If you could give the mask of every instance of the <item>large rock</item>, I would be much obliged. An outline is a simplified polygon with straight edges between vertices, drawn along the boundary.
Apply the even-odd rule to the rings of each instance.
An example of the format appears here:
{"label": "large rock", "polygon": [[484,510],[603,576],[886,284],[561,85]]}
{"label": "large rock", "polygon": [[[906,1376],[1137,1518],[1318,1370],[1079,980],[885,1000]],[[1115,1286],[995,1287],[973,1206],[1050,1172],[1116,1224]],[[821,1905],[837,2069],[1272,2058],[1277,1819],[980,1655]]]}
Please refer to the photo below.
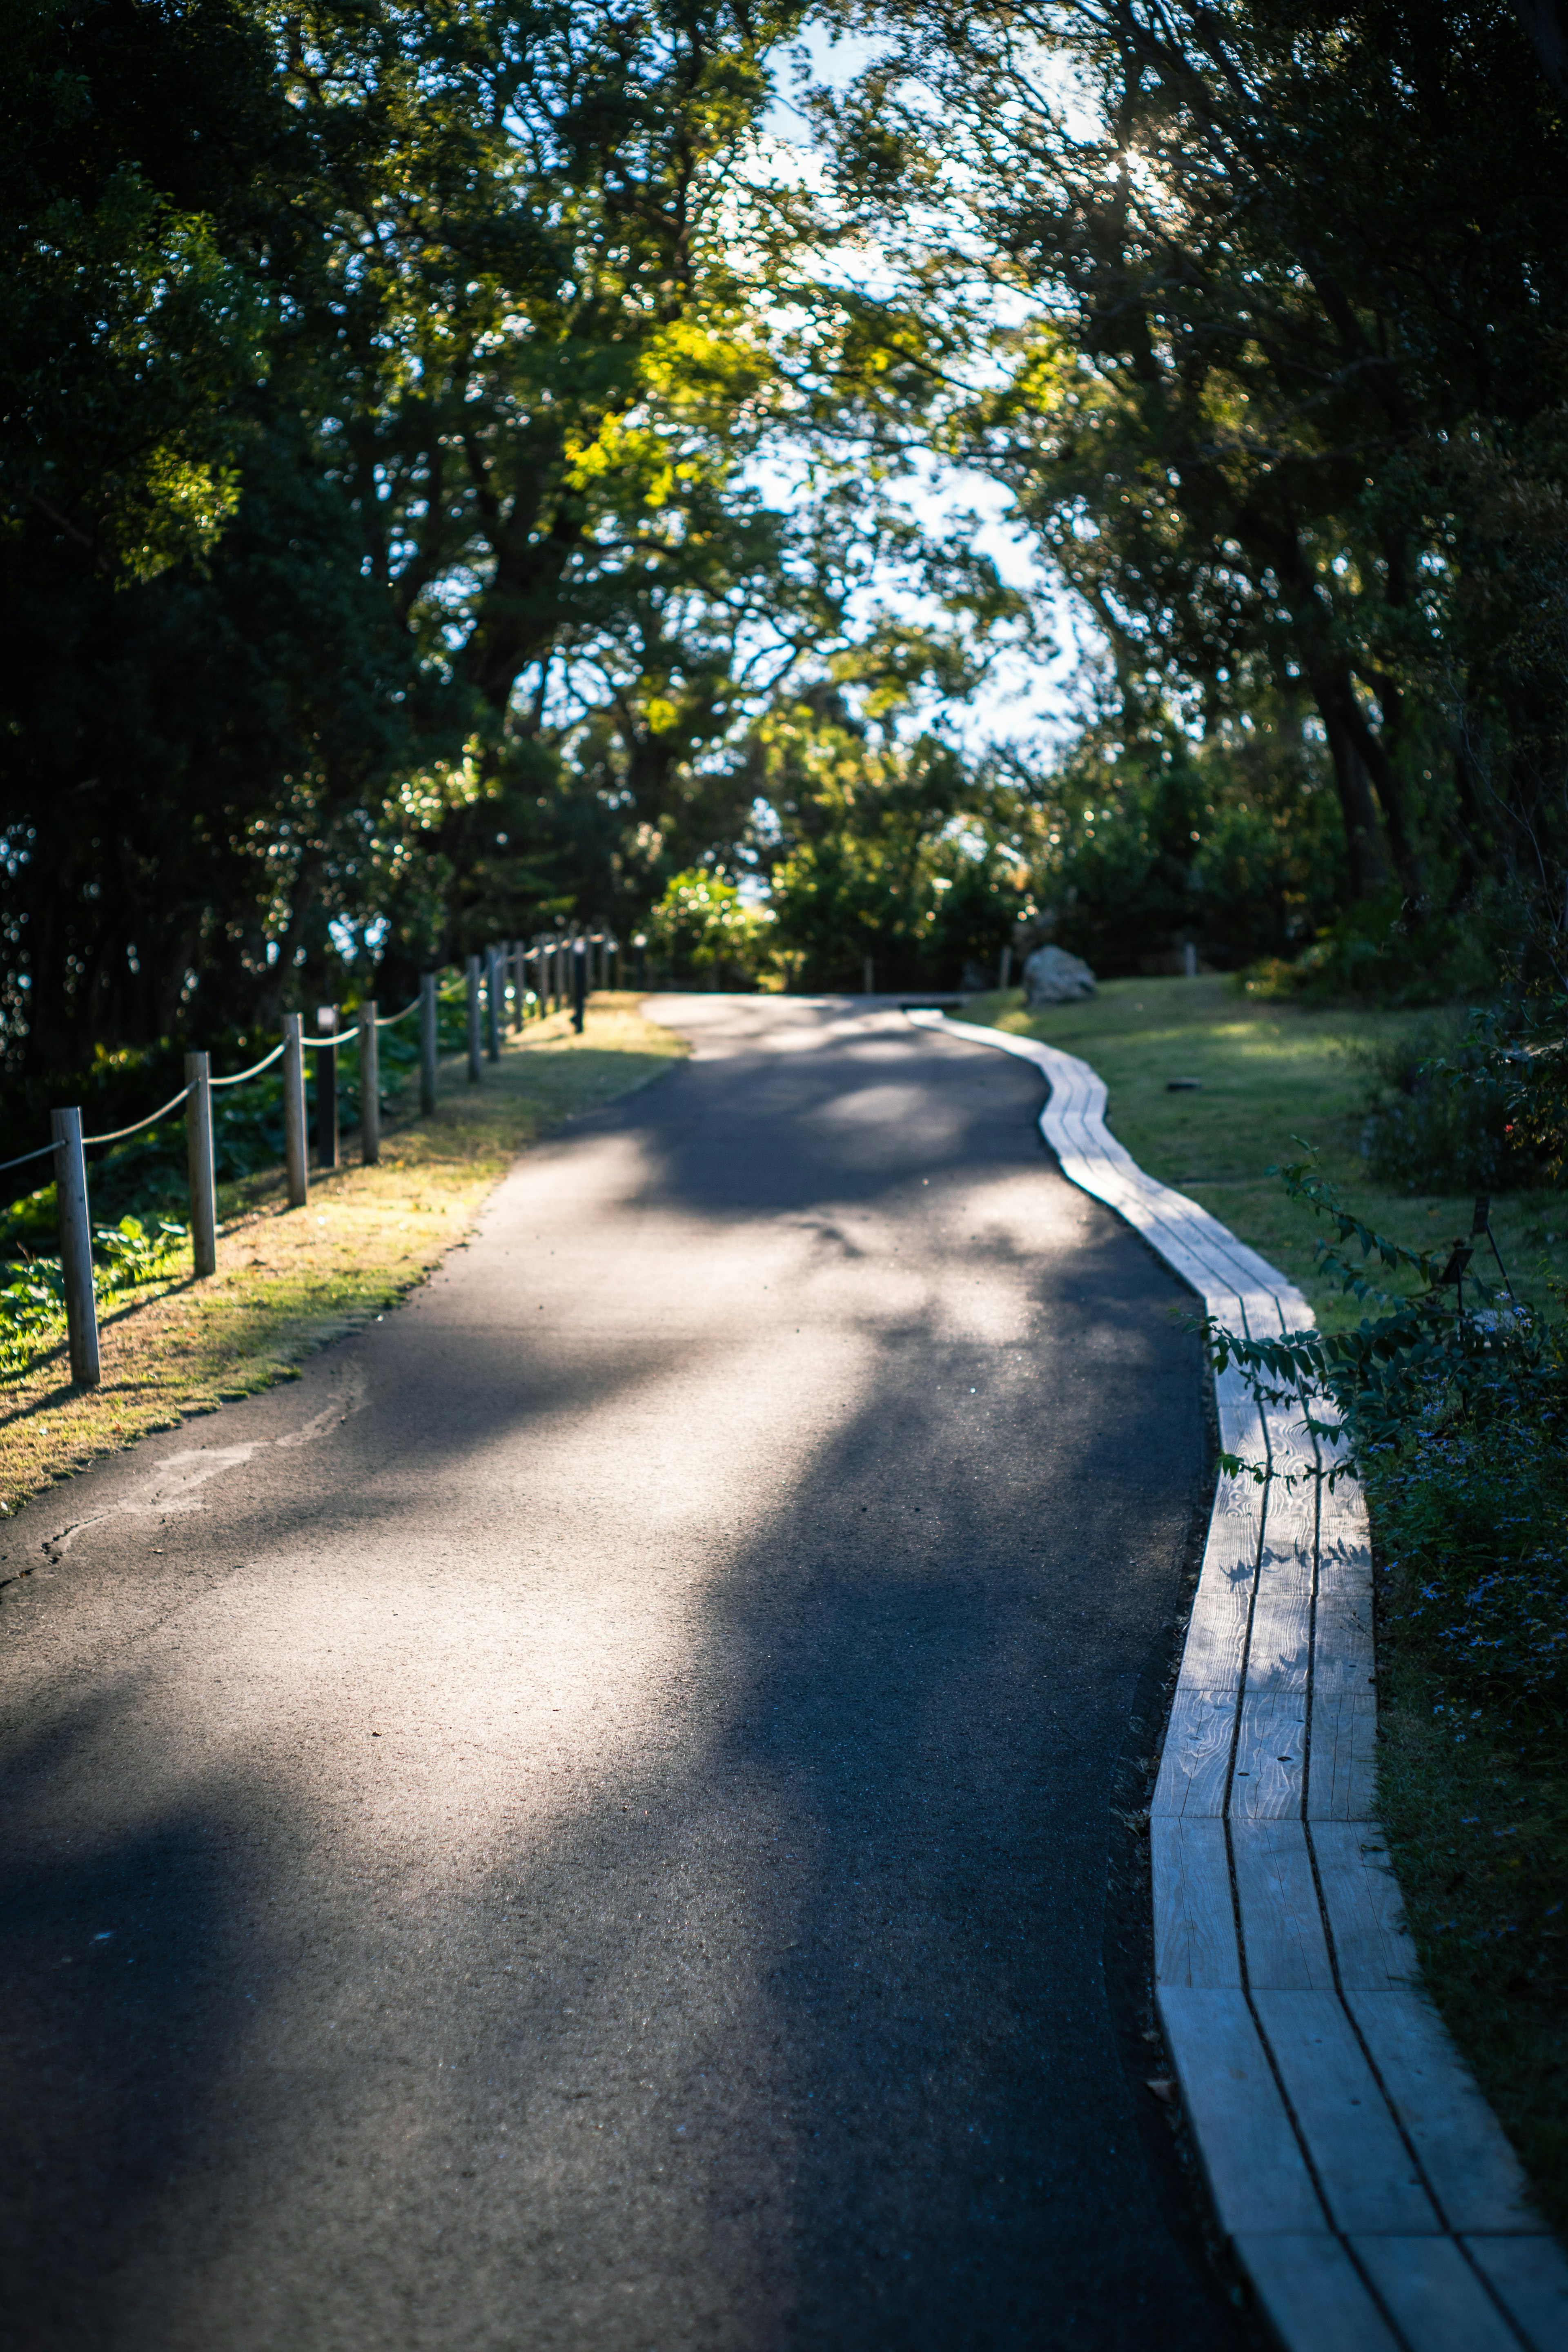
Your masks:
{"label": "large rock", "polygon": [[1094,996],[1098,989],[1095,975],[1087,962],[1051,944],[1037,949],[1026,960],[1022,973],[1027,1006],[1034,1008],[1047,1004],[1079,1001]]}

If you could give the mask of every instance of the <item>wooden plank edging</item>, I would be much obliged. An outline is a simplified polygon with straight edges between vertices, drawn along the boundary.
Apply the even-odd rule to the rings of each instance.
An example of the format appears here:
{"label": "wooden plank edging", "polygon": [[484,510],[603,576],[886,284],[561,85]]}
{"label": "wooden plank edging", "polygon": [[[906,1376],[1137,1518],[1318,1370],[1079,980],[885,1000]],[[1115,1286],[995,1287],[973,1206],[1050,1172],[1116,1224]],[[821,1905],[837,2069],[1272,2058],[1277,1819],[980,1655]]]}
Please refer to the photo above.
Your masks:
{"label": "wooden plank edging", "polygon": [[[1371,1569],[1364,1500],[1352,1481],[1285,1486],[1289,1470],[1316,1470],[1334,1448],[1304,1429],[1304,1413],[1257,1403],[1233,1372],[1215,1383],[1225,1447],[1270,1466],[1262,1487],[1217,1493],[1152,1807],[1156,1998],[1189,2117],[1222,2226],[1287,2352],[1445,2352],[1462,2344],[1477,2352],[1568,2352],[1568,2259],[1530,2206],[1519,2162],[1420,1986],[1374,1813]],[[913,1024],[1034,1063],[1050,1089],[1038,1128],[1068,1180],[1117,1212],[1193,1290],[1219,1326],[1250,1337],[1311,1327],[1312,1313],[1298,1289],[1197,1204],[1146,1175],[1104,1126],[1108,1090],[1089,1065],[1047,1043],[915,1011]]]}

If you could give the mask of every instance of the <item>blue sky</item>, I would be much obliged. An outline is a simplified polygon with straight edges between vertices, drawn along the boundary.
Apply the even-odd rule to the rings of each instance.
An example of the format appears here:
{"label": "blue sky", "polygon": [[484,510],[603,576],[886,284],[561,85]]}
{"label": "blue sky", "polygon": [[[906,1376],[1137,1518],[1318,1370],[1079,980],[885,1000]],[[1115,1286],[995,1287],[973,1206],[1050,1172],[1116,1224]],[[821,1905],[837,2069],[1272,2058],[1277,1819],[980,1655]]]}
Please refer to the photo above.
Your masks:
{"label": "blue sky", "polygon": [[[951,468],[910,478],[900,493],[913,514],[938,529],[954,509],[972,511],[981,520],[974,544],[993,560],[1005,583],[1043,593],[1052,614],[1056,647],[1005,656],[973,702],[948,714],[963,740],[974,746],[997,738],[1061,737],[1070,730],[1078,679],[1095,638],[1090,618],[1039,560],[1033,536],[1011,517],[1008,494],[988,477],[973,471]],[[805,52],[816,80],[841,89],[874,56],[873,45],[853,35],[834,41],[823,26],[812,26],[790,55]],[[776,94],[763,123],[768,138],[804,152],[811,152],[810,125],[790,100],[788,68],[781,60]]]}

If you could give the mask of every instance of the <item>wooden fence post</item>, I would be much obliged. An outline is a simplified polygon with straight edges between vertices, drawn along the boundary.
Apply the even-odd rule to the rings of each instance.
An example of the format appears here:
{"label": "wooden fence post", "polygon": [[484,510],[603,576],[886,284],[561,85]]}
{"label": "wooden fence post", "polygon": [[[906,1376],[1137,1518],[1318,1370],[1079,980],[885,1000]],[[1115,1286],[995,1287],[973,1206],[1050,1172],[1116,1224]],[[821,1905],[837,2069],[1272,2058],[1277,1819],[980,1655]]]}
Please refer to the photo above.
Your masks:
{"label": "wooden fence post", "polygon": [[213,1276],[216,1269],[216,1210],[209,1056],[205,1052],[190,1052],[184,1056],[184,1072],[188,1092],[186,1105],[187,1149],[194,1271],[198,1277]]}
{"label": "wooden fence post", "polygon": [[[317,1049],[315,1062],[317,1087],[317,1140],[319,1167],[325,1171],[335,1170],[339,1164],[340,1142],[337,1089],[338,1046],[335,1043]],[[319,1006],[317,1015],[319,1033],[334,1035],[339,1025],[336,1006]]]}
{"label": "wooden fence post", "polygon": [[438,1012],[437,997],[437,979],[435,973],[426,973],[420,981],[420,1094],[421,1116],[427,1118],[433,1116],[436,1110],[438,1049]]}
{"label": "wooden fence post", "polygon": [[100,1376],[99,1339],[92,1268],[90,1223],[79,1107],[52,1110],[51,1121],[63,1279],[68,1319],[69,1360],[73,1384],[83,1389],[98,1386]]}
{"label": "wooden fence post", "polygon": [[492,1064],[500,1059],[499,952],[493,944],[485,950],[486,985],[486,1056]]}
{"label": "wooden fence post", "polygon": [[294,1013],[284,1016],[285,1047],[282,1067],[288,1201],[291,1209],[305,1205],[308,1199],[308,1150],[301,1013]]}
{"label": "wooden fence post", "polygon": [[375,1000],[362,1003],[359,1013],[361,1160],[363,1165],[373,1166],[379,1162],[380,1148],[379,1053]]}
{"label": "wooden fence post", "polygon": [[470,1084],[479,1084],[482,1076],[479,986],[480,961],[478,956],[470,955],[466,963],[467,994],[467,1030],[468,1079]]}

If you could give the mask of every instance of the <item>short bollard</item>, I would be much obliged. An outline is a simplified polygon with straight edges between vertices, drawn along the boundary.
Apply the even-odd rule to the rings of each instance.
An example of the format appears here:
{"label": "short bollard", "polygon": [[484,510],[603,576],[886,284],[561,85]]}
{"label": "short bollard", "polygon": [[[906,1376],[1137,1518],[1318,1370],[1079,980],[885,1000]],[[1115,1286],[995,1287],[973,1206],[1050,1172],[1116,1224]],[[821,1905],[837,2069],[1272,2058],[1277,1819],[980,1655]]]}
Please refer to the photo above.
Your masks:
{"label": "short bollard", "polygon": [[83,1389],[98,1386],[100,1377],[100,1350],[92,1266],[90,1223],[79,1107],[51,1111],[51,1121],[62,1267],[68,1320],[69,1361],[73,1384]]}
{"label": "short bollard", "polygon": [[584,939],[579,938],[572,942],[572,1024],[575,1033],[580,1034],[584,1032],[587,986],[588,943]]}
{"label": "short bollard", "polygon": [[367,1000],[359,1010],[361,1160],[364,1166],[377,1165],[380,1150],[380,1107],[378,1036],[375,1001]]}
{"label": "short bollard", "polygon": [[486,1056],[492,1063],[499,1062],[500,1047],[500,1006],[499,1001],[501,969],[500,958],[497,950],[493,946],[486,950],[485,964],[486,1007]]}
{"label": "short bollard", "polygon": [[420,991],[420,1098],[422,1117],[432,1117],[436,1111],[438,1047],[438,1018],[436,974],[428,972],[422,977]]}
{"label": "short bollard", "polygon": [[284,1017],[285,1046],[282,1071],[288,1201],[291,1209],[307,1203],[309,1186],[302,1015],[295,1012]]}
{"label": "short bollard", "polygon": [[191,1052],[185,1055],[187,1150],[194,1272],[199,1277],[213,1276],[216,1269],[216,1210],[209,1058],[205,1052]]}
{"label": "short bollard", "polygon": [[324,1171],[334,1171],[339,1164],[340,1140],[337,1082],[338,1049],[335,1040],[338,1025],[338,1013],[332,1004],[317,1008],[318,1033],[335,1041],[319,1048],[316,1054],[317,1110],[317,1148],[319,1167]]}
{"label": "short bollard", "polygon": [[480,1008],[480,959],[471,954],[466,963],[467,994],[467,1035],[468,1079],[470,1084],[479,1084],[482,1076]]}

